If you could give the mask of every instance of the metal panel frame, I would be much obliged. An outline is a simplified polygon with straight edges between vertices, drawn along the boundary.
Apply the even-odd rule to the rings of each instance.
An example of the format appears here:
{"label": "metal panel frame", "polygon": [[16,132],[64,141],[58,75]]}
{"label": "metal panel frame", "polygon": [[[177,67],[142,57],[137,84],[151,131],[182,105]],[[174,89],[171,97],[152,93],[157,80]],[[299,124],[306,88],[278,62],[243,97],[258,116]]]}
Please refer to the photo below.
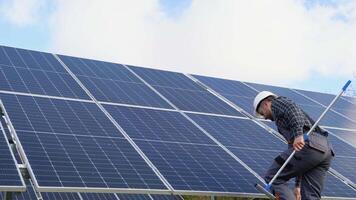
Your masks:
{"label": "metal panel frame", "polygon": [[[7,146],[10,153],[13,161],[16,168],[16,170],[21,181],[22,185],[23,186],[0,186],[0,191],[9,192],[22,192],[26,191],[26,185],[24,181],[23,177],[20,171],[18,164],[11,148],[7,137],[5,133],[4,127],[3,127],[1,123],[0,124],[0,128],[2,133],[0,133],[1,134],[3,134],[4,138],[6,141]],[[0,98],[0,105],[2,105],[2,102]],[[5,115],[5,110],[4,113]]]}

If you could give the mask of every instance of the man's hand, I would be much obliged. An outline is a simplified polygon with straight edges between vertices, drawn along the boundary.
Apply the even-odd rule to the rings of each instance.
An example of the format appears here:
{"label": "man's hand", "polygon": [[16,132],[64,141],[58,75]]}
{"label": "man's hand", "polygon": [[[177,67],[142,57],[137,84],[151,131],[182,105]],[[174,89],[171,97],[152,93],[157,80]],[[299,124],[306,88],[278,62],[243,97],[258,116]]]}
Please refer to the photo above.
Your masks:
{"label": "man's hand", "polygon": [[294,150],[299,151],[303,149],[301,148],[303,148],[305,144],[304,140],[303,135],[301,135],[299,136],[294,139],[293,146]]}
{"label": "man's hand", "polygon": [[300,187],[295,187],[294,192],[295,198],[296,196],[296,200],[301,200],[301,192],[300,194],[301,190]]}

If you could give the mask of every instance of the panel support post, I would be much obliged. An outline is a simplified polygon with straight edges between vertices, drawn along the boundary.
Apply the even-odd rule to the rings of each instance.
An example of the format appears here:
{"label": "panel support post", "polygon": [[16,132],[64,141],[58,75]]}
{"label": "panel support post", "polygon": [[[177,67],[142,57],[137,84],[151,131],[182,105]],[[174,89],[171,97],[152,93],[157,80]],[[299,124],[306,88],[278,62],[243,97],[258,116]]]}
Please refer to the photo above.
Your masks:
{"label": "panel support post", "polygon": [[11,192],[5,192],[4,195],[4,200],[12,200],[12,197],[13,193]]}

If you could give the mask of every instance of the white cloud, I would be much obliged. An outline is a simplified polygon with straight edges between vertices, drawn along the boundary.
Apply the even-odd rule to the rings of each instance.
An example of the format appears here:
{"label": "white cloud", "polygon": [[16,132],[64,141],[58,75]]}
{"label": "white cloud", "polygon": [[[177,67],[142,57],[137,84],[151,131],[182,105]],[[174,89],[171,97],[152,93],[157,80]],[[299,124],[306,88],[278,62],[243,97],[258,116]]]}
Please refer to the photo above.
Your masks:
{"label": "white cloud", "polygon": [[53,45],[53,51],[67,54],[113,61],[130,64],[171,70],[189,73],[194,73],[247,81],[281,84],[288,84],[305,79],[310,78],[312,72],[338,76],[352,75],[355,70],[356,56],[356,3],[346,2],[339,6],[329,7],[317,6],[307,10],[301,1],[289,0],[248,0],[244,1],[230,0],[194,0],[189,8],[178,19],[168,17],[160,8],[158,0],[105,0],[101,1],[77,0],[59,0],[57,9],[51,18]]}
{"label": "white cloud", "polygon": [[0,16],[4,17],[7,20],[11,23],[20,26],[24,26],[29,25],[35,22],[38,20],[39,14],[39,10],[44,3],[44,0],[3,0],[0,4]]}

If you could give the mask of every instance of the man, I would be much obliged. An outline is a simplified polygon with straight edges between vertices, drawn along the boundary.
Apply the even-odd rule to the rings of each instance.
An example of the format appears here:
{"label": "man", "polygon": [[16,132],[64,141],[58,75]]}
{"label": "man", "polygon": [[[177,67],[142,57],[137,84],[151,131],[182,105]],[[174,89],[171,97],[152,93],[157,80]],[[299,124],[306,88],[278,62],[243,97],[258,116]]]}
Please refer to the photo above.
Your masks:
{"label": "man", "polygon": [[[311,200],[320,199],[326,174],[330,166],[334,153],[328,140],[327,139],[328,133],[324,130],[317,126],[309,136],[308,140],[304,141],[303,135],[309,131],[314,122],[307,114],[292,101],[285,97],[280,97],[268,91],[263,91],[256,95],[254,102],[254,109],[257,117],[271,120],[275,122],[279,132],[285,138],[288,143],[288,149],[275,158],[264,178],[267,183],[271,180],[292,152],[294,150],[298,151],[296,153],[281,173],[276,179],[272,185],[272,191],[277,199],[281,199],[290,200],[294,199]],[[294,194],[288,187],[287,181],[295,177],[296,179]]]}

